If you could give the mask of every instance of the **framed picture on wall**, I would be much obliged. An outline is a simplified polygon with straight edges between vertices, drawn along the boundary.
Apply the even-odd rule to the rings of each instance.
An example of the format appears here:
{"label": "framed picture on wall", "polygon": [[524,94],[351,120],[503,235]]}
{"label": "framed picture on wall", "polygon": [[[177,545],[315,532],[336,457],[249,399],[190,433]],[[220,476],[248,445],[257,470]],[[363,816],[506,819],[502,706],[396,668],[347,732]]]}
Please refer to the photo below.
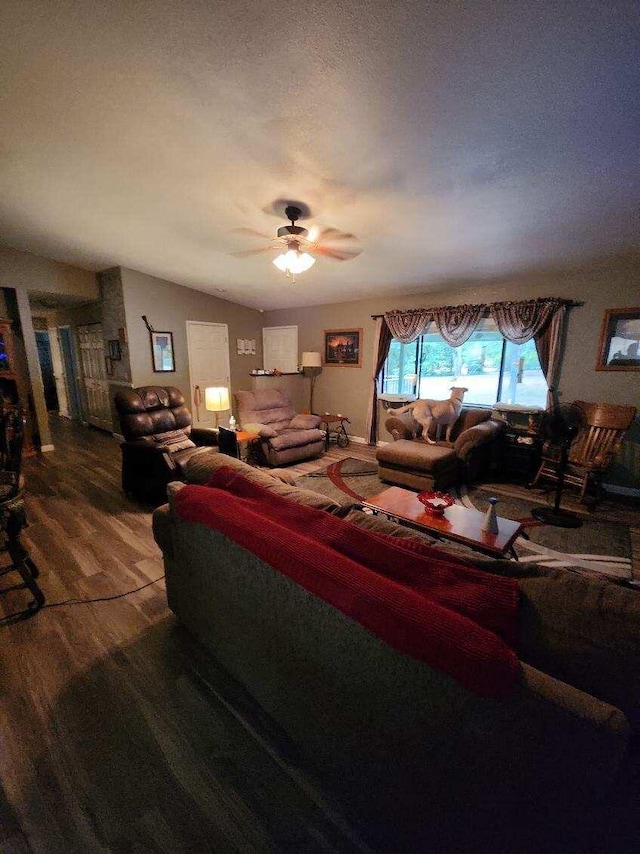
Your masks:
{"label": "framed picture on wall", "polygon": [[154,372],[175,372],[175,364],[172,332],[162,331],[151,331],[150,334],[152,355],[153,369]]}
{"label": "framed picture on wall", "polygon": [[640,371],[640,306],[606,310],[603,320],[596,370],[611,371]]}
{"label": "framed picture on wall", "polygon": [[322,365],[327,366],[361,367],[362,329],[344,329],[342,330],[324,330],[324,343]]}

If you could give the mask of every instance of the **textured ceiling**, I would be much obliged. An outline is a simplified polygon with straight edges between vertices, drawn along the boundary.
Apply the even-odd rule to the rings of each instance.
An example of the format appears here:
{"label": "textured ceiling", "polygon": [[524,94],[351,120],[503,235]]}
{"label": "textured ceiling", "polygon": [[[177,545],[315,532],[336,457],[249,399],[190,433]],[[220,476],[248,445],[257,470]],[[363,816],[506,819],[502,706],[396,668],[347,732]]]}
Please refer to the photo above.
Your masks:
{"label": "textured ceiling", "polygon": [[[236,2],[136,2],[3,0],[0,17],[0,242],[93,270],[123,265],[258,308],[295,306],[436,288],[451,277],[482,278],[552,261],[580,260],[630,245],[637,232],[639,111],[637,66],[638,4],[619,2],[465,2],[308,0],[304,3]],[[342,263],[322,258],[293,285],[262,255],[239,259],[228,254],[260,243],[232,232],[242,226],[272,234],[283,221],[267,211],[277,198],[301,199],[312,208],[312,222],[355,232],[364,250],[357,259]]]}

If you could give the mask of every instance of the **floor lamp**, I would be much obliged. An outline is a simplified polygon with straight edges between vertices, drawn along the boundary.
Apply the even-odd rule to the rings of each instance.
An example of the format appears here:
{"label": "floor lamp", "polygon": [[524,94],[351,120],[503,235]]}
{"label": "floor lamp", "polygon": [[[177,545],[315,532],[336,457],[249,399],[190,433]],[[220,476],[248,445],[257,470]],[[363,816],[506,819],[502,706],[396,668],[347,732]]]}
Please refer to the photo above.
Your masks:
{"label": "floor lamp", "polygon": [[301,362],[304,376],[310,377],[310,402],[309,411],[313,414],[313,400],[315,384],[318,376],[322,372],[321,354],[318,352],[303,352]]}
{"label": "floor lamp", "polygon": [[205,406],[206,410],[211,411],[215,413],[215,420],[216,428],[219,428],[219,417],[218,413],[230,409],[229,393],[227,387],[209,387],[205,389]]}

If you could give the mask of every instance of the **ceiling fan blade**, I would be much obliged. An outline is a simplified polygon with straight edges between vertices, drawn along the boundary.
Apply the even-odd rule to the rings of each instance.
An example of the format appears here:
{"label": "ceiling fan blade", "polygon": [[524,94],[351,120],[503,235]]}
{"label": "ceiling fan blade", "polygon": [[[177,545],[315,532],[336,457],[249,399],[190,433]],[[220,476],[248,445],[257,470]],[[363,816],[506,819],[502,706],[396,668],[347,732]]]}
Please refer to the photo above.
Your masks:
{"label": "ceiling fan blade", "polygon": [[318,242],[329,242],[339,240],[357,240],[356,236],[350,233],[345,233],[334,227],[326,227],[321,229],[318,238],[317,237]]}
{"label": "ceiling fan blade", "polygon": [[231,233],[238,234],[246,235],[259,238],[263,240],[272,240],[271,236],[246,227],[239,227],[231,230]]}
{"label": "ceiling fan blade", "polygon": [[308,250],[312,254],[317,254],[337,260],[344,261],[353,259],[360,255],[362,250],[360,249],[334,249],[324,246],[317,245],[313,248]]}
{"label": "ceiling fan blade", "polygon": [[239,258],[247,257],[256,254],[260,254],[266,252],[272,251],[273,247],[271,246],[265,246],[259,248],[246,250],[235,252],[229,253],[231,256]]}

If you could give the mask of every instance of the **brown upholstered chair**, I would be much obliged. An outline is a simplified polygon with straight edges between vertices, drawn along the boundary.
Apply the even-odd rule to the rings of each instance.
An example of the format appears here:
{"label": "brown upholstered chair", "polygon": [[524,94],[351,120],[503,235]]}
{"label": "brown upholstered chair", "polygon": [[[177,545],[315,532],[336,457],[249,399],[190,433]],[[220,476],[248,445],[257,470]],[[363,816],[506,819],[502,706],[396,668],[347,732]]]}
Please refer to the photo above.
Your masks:
{"label": "brown upholstered chair", "polygon": [[287,391],[277,389],[234,392],[241,426],[246,429],[255,429],[261,436],[260,446],[266,461],[270,466],[276,467],[322,455],[325,447],[325,432],[319,429],[320,417],[316,415],[297,415]]}
{"label": "brown upholstered chair", "polygon": [[174,387],[145,386],[135,389],[123,389],[116,393],[114,400],[124,441],[121,446],[122,456],[122,486],[125,493],[153,502],[166,500],[166,486],[170,481],[184,479],[187,462],[196,454],[205,452],[218,442],[217,430],[191,427],[191,415],[185,404],[185,399],[181,391]]}
{"label": "brown upholstered chair", "polygon": [[[494,454],[493,447],[505,425],[501,422],[491,418],[491,410],[464,406],[453,427],[451,442],[439,441],[435,444],[427,444],[422,437],[422,427],[413,417],[411,412],[395,416],[392,409],[384,425],[395,441],[379,446],[376,453],[378,464],[378,475],[382,481],[419,490],[441,490],[459,482],[472,482],[479,479],[489,470]],[[436,440],[436,428],[434,424],[429,437]]]}
{"label": "brown upholstered chair", "polygon": [[[580,500],[588,499],[587,490],[590,490],[596,499],[602,496],[602,475],[612,462],[620,447],[625,434],[632,424],[637,411],[634,406],[614,405],[581,401],[575,401],[574,405],[583,411],[584,423],[569,449],[567,470],[564,477],[564,483],[580,487]],[[533,487],[542,479],[557,481],[558,466],[560,457],[560,447],[550,442],[546,442],[543,448],[541,465],[532,484]]]}

